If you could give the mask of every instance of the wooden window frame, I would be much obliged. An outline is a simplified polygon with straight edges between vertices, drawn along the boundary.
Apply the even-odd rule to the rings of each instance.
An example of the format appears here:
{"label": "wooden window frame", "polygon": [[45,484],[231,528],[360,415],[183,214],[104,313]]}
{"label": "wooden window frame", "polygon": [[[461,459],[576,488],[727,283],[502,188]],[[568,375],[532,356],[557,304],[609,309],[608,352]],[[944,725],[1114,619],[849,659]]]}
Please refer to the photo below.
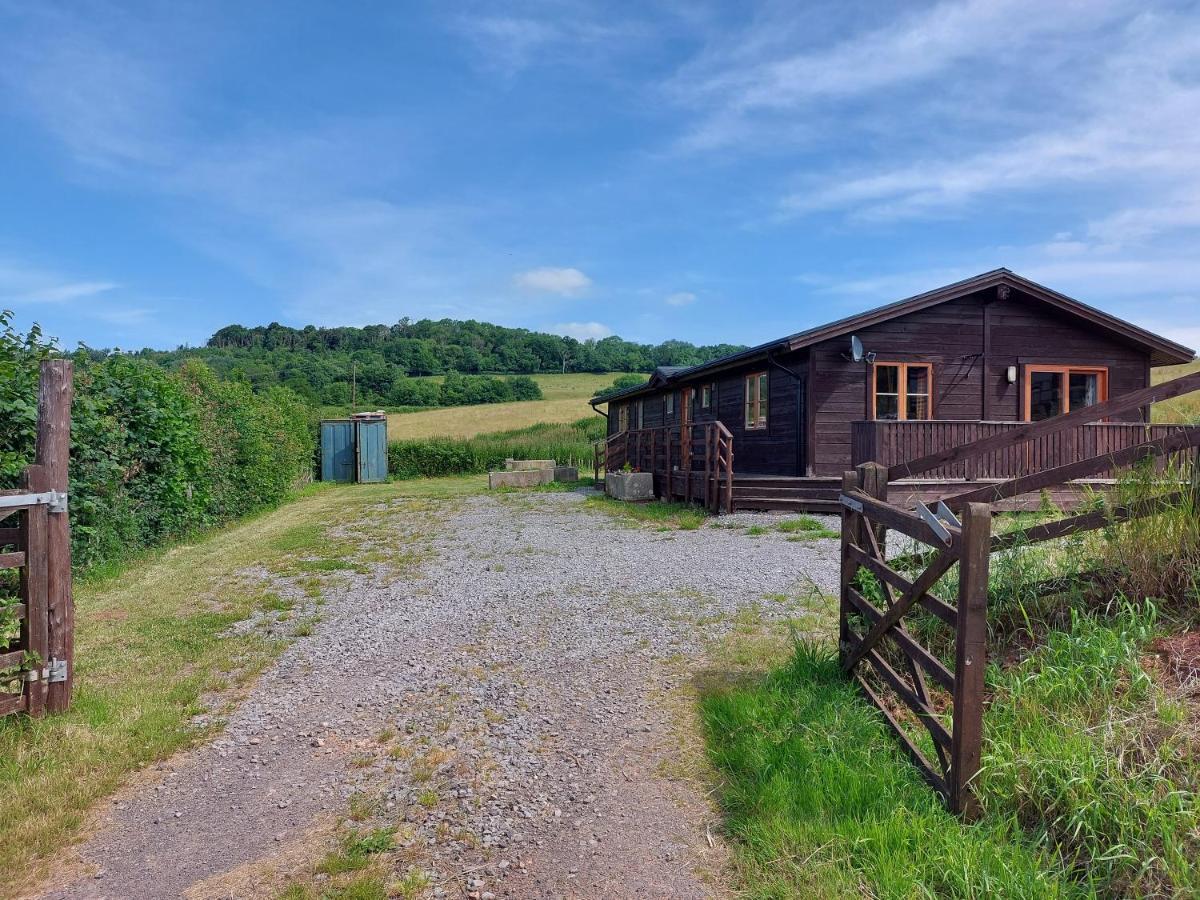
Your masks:
{"label": "wooden window frame", "polygon": [[1036,372],[1047,372],[1060,374],[1062,382],[1063,411],[1059,415],[1071,412],[1070,403],[1069,378],[1070,374],[1094,374],[1098,376],[1098,393],[1097,404],[1109,400],[1109,368],[1106,366],[1027,363],[1023,367],[1023,377],[1024,381],[1022,394],[1023,406],[1022,413],[1023,421],[1031,422],[1032,402],[1032,375]]}
{"label": "wooden window frame", "polygon": [[715,383],[709,382],[702,385],[700,390],[701,404],[701,408],[707,410],[712,409],[713,405],[713,399],[715,392]]}
{"label": "wooden window frame", "polygon": [[[770,392],[769,377],[768,371],[759,371],[744,375],[744,395],[743,424],[746,431],[763,431],[768,428],[769,420]],[[761,389],[757,390],[757,395],[752,401],[751,396],[751,384],[758,385],[763,378],[768,379],[768,392],[765,408],[761,396]],[[750,424],[752,407],[757,414],[752,417],[755,424]]]}
{"label": "wooden window frame", "polygon": [[629,430],[629,403],[621,403],[618,409],[618,433],[623,433]]}
{"label": "wooden window frame", "polygon": [[[898,396],[897,421],[933,421],[935,417],[934,365],[930,362],[910,362],[883,360],[875,360],[870,369],[868,391],[869,419],[874,421],[877,417],[877,383],[878,369],[885,366],[898,367],[900,370],[898,378]],[[925,368],[928,372],[928,415],[920,419],[907,419],[907,373],[910,368]]]}
{"label": "wooden window frame", "polygon": [[636,402],[634,421],[636,422],[636,430],[642,430],[644,427],[644,400],[640,400]]}
{"label": "wooden window frame", "polygon": [[676,407],[674,390],[664,394],[664,421],[669,417],[674,416]]}

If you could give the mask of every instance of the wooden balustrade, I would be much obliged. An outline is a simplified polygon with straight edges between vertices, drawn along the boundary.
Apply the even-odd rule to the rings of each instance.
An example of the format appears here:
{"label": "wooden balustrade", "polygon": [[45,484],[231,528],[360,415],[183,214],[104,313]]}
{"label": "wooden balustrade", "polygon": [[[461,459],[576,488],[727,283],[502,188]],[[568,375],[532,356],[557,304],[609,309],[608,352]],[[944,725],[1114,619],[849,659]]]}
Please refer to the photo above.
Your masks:
{"label": "wooden balustrade", "polygon": [[[1186,427],[1181,425],[1126,423],[1094,423],[1078,425],[971,456],[961,457],[921,472],[924,478],[966,480],[1011,479],[1089,458],[1121,451],[1180,432]],[[943,453],[986,439],[999,439],[1015,433],[1029,424],[1024,422],[930,420],[926,421],[860,421],[852,424],[852,464],[857,466],[867,462],[876,462],[889,467],[898,467],[908,461]]]}
{"label": "wooden balustrade", "polygon": [[654,474],[657,494],[668,500],[677,499],[700,502],[714,511],[732,512],[733,458],[733,436],[720,421],[627,430],[613,435],[596,448],[594,463],[598,475],[601,466],[607,471],[617,471],[628,465],[635,470]]}

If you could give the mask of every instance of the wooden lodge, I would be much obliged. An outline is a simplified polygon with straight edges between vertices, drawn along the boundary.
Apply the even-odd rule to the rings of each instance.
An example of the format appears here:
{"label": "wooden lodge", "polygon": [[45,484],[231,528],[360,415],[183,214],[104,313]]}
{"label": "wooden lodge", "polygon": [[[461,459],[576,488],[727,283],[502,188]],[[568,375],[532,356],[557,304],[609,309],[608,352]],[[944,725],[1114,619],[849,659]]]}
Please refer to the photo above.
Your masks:
{"label": "wooden lodge", "polygon": [[[1152,368],[1191,362],[1194,351],[1003,269],[999,269],[694,367],[657,369],[646,384],[593,400],[594,407],[607,403],[608,437],[598,451],[598,463],[611,471],[626,465],[653,473],[659,497],[707,501],[713,508],[837,511],[842,473],[860,463],[874,461],[889,466],[1104,401],[1149,386]],[[891,486],[893,502],[909,503],[1127,447],[1171,431],[1172,425],[1148,425],[1148,410],[1142,409],[939,469]]]}

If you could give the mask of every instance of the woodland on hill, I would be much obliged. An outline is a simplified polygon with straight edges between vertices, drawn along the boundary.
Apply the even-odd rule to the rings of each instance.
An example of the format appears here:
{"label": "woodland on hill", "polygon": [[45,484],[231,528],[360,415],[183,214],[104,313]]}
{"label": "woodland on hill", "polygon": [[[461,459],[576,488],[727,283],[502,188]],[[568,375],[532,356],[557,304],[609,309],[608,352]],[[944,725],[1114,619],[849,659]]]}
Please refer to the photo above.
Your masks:
{"label": "woodland on hill", "polygon": [[[438,391],[413,380],[418,377],[456,373],[461,375],[605,372],[647,372],[660,365],[695,365],[744,348],[727,344],[698,346],[678,340],[652,345],[627,341],[615,336],[581,342],[573,338],[474,321],[402,319],[394,325],[322,328],[311,326],[294,328],[277,323],[254,327],[231,325],[217,331],[202,348],[182,347],[172,351],[142,350],[138,355],[174,369],[190,358],[201,358],[222,377],[246,381],[256,389],[284,385],[313,403],[339,405],[350,402],[353,381],[362,402],[386,405],[438,406],[448,404]],[[466,379],[465,389],[507,400],[503,384]]]}

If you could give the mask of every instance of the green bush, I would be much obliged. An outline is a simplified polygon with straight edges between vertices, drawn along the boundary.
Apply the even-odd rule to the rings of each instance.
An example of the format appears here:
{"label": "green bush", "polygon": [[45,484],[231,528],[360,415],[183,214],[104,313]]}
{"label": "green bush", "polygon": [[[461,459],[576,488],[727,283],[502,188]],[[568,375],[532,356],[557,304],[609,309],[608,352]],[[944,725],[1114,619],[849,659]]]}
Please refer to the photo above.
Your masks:
{"label": "green bush", "polygon": [[[299,482],[311,477],[315,439],[313,413],[292,391],[280,387],[255,395],[246,383],[219,380],[202,362],[190,361],[174,374],[148,362],[123,355],[94,358],[82,352],[76,354],[70,473],[70,510],[74,564],[81,570],[277,503]],[[39,361],[52,352],[36,330],[23,336],[10,329],[11,314],[0,312],[0,439],[0,487],[15,487],[25,466],[32,462],[36,429],[36,397]]]}
{"label": "green bush", "polygon": [[606,421],[599,417],[588,417],[571,424],[540,424],[517,430],[483,435],[464,439],[435,439],[390,442],[388,450],[389,474],[398,478],[437,477],[459,474],[478,474],[501,468],[505,459],[554,459],[564,465],[588,466],[593,458],[592,442],[604,438]]}

